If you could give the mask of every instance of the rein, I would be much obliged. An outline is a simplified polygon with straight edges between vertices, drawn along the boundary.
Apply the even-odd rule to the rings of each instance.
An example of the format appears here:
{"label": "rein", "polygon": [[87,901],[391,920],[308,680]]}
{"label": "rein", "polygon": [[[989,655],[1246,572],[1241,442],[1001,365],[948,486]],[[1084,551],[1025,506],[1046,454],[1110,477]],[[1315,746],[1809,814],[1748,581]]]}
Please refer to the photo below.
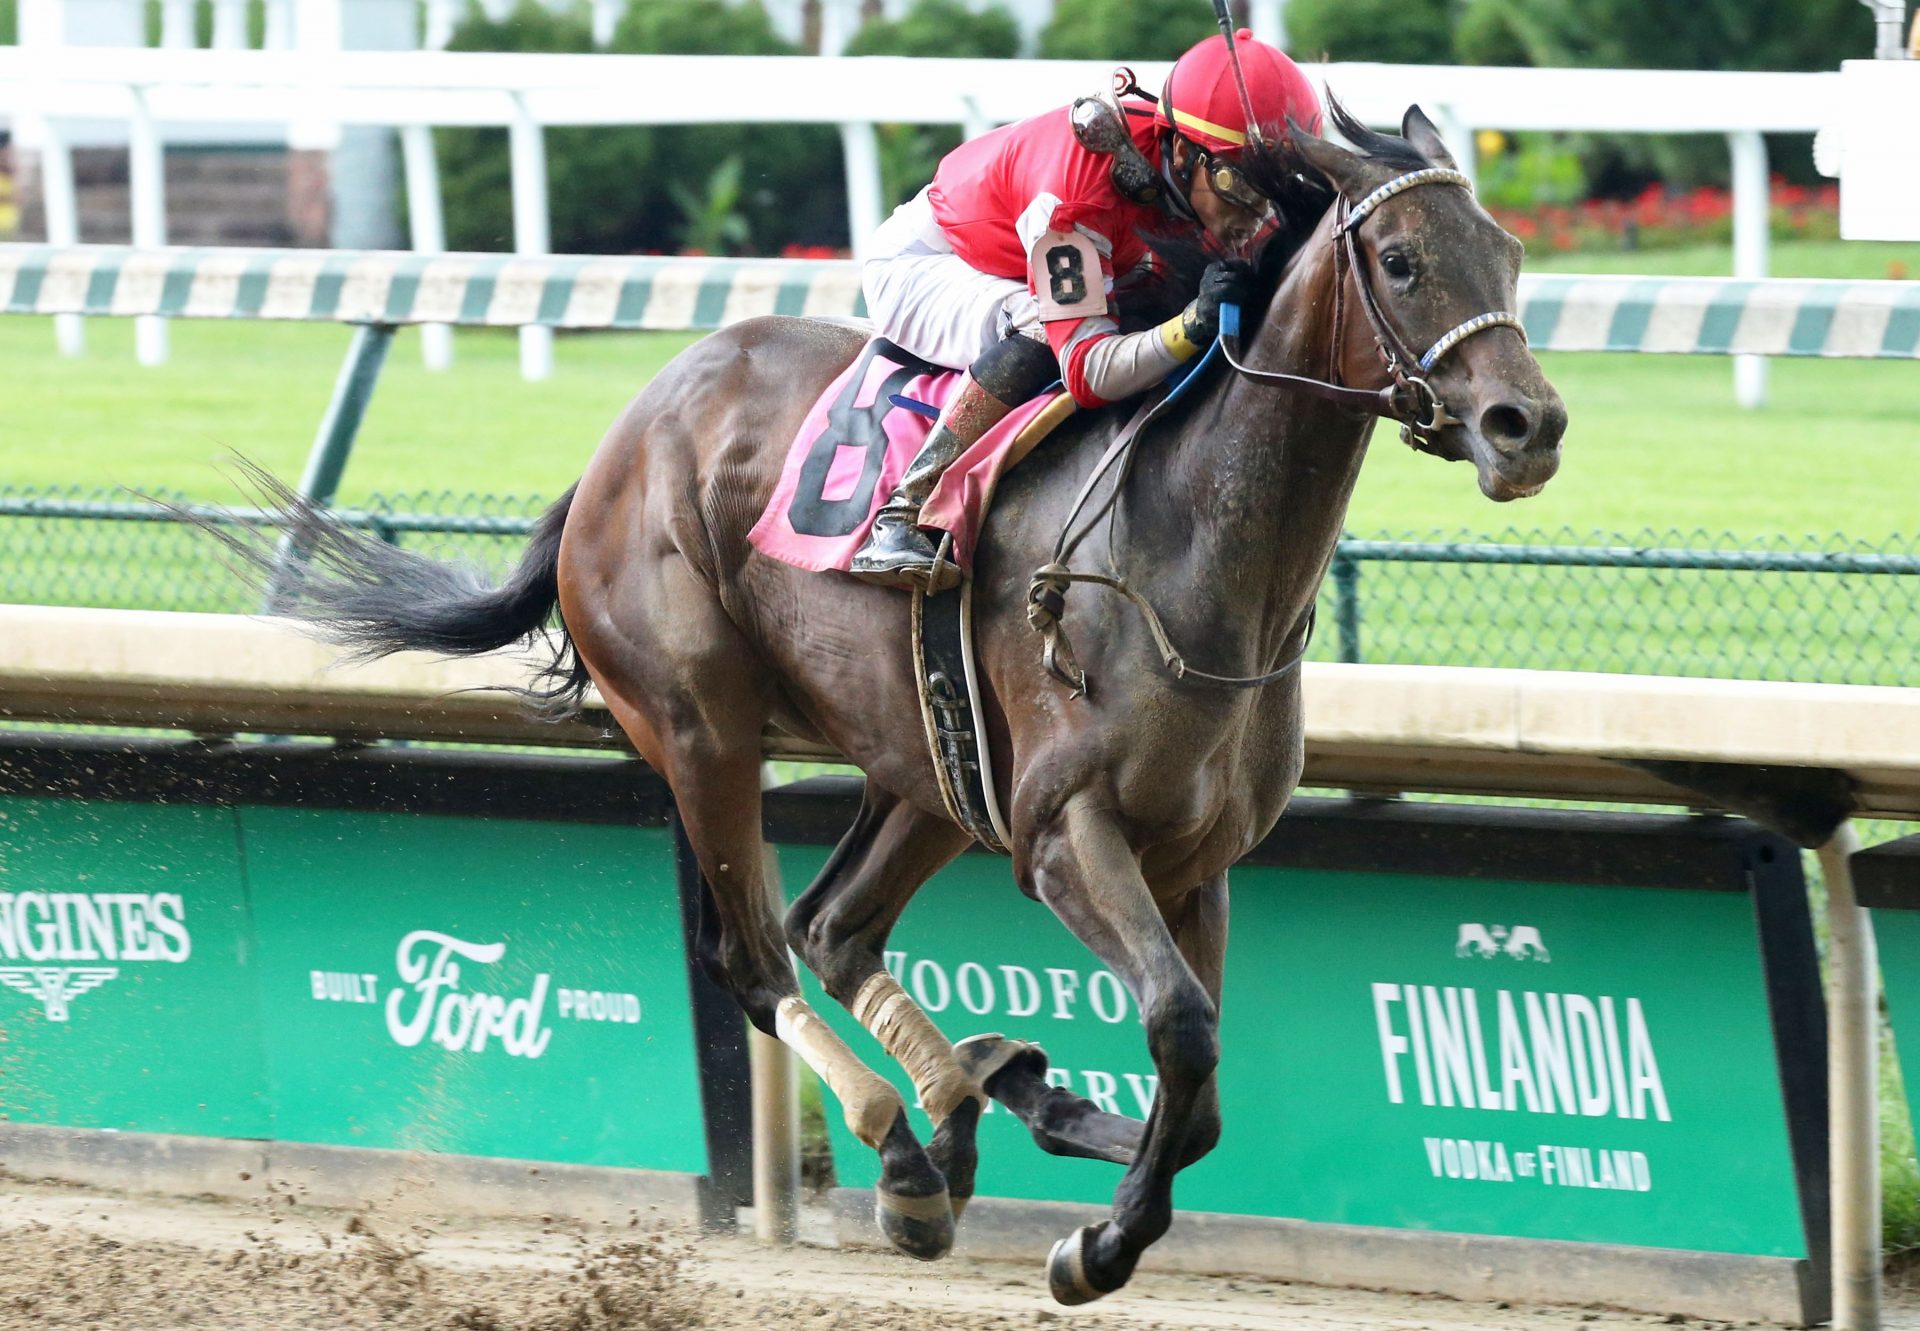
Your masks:
{"label": "rein", "polygon": [[[1449,184],[1472,190],[1471,180],[1458,170],[1437,167],[1411,171],[1389,181],[1355,204],[1341,194],[1335,224],[1335,315],[1327,379],[1253,369],[1239,359],[1240,310],[1231,304],[1221,307],[1219,333],[1206,355],[1173,390],[1142,404],[1110,443],[1074,501],[1050,563],[1034,572],[1028,587],[1028,622],[1043,638],[1043,664],[1048,673],[1079,697],[1087,695],[1088,681],[1061,626],[1067,589],[1076,582],[1104,587],[1127,598],[1141,614],[1165,667],[1178,679],[1231,688],[1257,688],[1291,675],[1303,663],[1313,637],[1317,605],[1310,602],[1289,640],[1299,637],[1299,648],[1275,669],[1251,677],[1218,675],[1189,665],[1173,644],[1153,606],[1120,575],[1073,571],[1065,561],[1103,516],[1107,517],[1111,551],[1119,498],[1131,469],[1136,446],[1145,429],[1199,379],[1217,353],[1239,375],[1258,383],[1304,392],[1344,408],[1400,422],[1402,440],[1419,451],[1436,453],[1438,431],[1458,422],[1424,376],[1451,350],[1480,331],[1510,326],[1526,337],[1520,321],[1511,310],[1489,311],[1467,320],[1440,336],[1424,354],[1415,354],[1385,316],[1356,242],[1357,229],[1381,204],[1407,190],[1430,184]],[[1391,382],[1376,391],[1341,384],[1337,363],[1344,336],[1346,276],[1350,273]],[[1076,531],[1076,522],[1116,463],[1119,467],[1103,501]]]}

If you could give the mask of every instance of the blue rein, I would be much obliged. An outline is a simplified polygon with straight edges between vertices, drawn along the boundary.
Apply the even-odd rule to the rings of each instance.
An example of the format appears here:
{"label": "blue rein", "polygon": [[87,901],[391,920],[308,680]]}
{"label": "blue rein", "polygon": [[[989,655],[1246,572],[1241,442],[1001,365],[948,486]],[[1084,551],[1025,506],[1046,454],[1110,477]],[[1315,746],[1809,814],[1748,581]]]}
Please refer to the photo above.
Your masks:
{"label": "blue rein", "polygon": [[1162,403],[1163,408],[1173,405],[1203,374],[1210,364],[1218,358],[1223,339],[1239,337],[1241,309],[1237,304],[1225,303],[1219,309],[1217,336],[1201,357],[1175,370],[1169,377],[1174,386]]}

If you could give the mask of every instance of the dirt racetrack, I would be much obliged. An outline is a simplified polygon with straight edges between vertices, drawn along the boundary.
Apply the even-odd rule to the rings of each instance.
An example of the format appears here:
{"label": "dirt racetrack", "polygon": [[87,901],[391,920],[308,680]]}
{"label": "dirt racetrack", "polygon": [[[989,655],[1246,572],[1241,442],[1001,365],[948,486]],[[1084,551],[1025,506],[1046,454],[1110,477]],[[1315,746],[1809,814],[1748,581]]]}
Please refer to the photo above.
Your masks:
{"label": "dirt racetrack", "polygon": [[[123,1195],[9,1178],[1,1181],[0,1329],[87,1327],[97,1331],[251,1331],[255,1328],[430,1331],[739,1331],[794,1327],[807,1331],[1002,1331],[1070,1323],[1086,1331],[1194,1328],[1207,1331],[1503,1331],[1643,1327],[1671,1319],[1599,1309],[1517,1307],[1289,1284],[1144,1274],[1119,1295],[1089,1309],[1062,1310],[1046,1296],[1040,1264],[918,1263],[897,1256],[806,1246],[789,1249],[650,1229],[637,1216],[624,1228],[435,1219],[396,1201],[355,1213],[308,1207],[284,1190],[254,1203]],[[1920,1327],[1920,1316],[1891,1316],[1888,1326]]]}

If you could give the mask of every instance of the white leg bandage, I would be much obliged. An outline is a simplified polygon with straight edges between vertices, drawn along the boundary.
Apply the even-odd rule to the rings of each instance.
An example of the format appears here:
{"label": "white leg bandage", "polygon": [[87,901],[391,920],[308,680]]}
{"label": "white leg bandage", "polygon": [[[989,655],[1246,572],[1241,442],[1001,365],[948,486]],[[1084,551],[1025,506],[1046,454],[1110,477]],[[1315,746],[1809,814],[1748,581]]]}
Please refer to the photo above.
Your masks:
{"label": "white leg bandage", "polygon": [[938,1126],[968,1098],[986,1099],[984,1092],[961,1068],[954,1055],[952,1045],[891,974],[882,969],[865,982],[848,1008],[855,1017],[908,1072],[933,1123]]}
{"label": "white leg bandage", "polygon": [[866,1145],[877,1151],[905,1106],[899,1092],[883,1078],[866,1067],[801,997],[792,996],[782,999],[776,1009],[776,1033],[824,1082],[842,1104],[846,1126]]}

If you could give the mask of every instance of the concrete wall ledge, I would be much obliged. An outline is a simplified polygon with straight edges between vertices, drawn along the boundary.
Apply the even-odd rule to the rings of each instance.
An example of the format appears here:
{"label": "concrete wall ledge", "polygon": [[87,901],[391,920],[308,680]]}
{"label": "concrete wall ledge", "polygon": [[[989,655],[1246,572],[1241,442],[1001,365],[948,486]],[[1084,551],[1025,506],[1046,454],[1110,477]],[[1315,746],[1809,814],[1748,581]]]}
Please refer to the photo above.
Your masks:
{"label": "concrete wall ledge", "polygon": [[[1307,784],[1366,790],[1604,799],[1696,805],[1704,800],[1627,764],[1655,760],[1845,772],[1860,816],[1920,819],[1920,689],[1471,668],[1310,663],[1305,668]],[[534,656],[521,650],[450,662],[408,652],[370,665],[342,667],[334,651],[284,621],[249,616],[0,605],[0,721],[157,726],[216,736],[238,732],[626,748],[590,693],[586,719],[558,725],[528,717],[517,698],[497,686],[526,680]],[[832,761],[831,749],[770,731],[768,757]]]}
{"label": "concrete wall ledge", "polygon": [[[1659,1314],[1806,1326],[1828,1319],[1827,1293],[1816,1286],[1805,1260],[1313,1223],[1295,1220],[1180,1211],[1170,1232],[1143,1260],[1148,1268],[1443,1295],[1462,1299],[1605,1305]],[[966,1212],[954,1252],[975,1258],[1039,1260],[1074,1228],[1109,1216],[1106,1206],[976,1197]],[[871,1190],[836,1188],[832,1200],[839,1244],[851,1247],[885,1247],[874,1221]]]}
{"label": "concrete wall ledge", "polygon": [[247,1200],[263,1199],[274,1189],[292,1188],[303,1203],[336,1208],[376,1207],[387,1198],[430,1200],[437,1213],[488,1218],[553,1218],[591,1223],[624,1224],[634,1216],[670,1224],[701,1224],[713,1213],[705,1180],[696,1175],[568,1164],[324,1145],[7,1123],[0,1126],[0,1168],[28,1179],[48,1179],[112,1191]]}

